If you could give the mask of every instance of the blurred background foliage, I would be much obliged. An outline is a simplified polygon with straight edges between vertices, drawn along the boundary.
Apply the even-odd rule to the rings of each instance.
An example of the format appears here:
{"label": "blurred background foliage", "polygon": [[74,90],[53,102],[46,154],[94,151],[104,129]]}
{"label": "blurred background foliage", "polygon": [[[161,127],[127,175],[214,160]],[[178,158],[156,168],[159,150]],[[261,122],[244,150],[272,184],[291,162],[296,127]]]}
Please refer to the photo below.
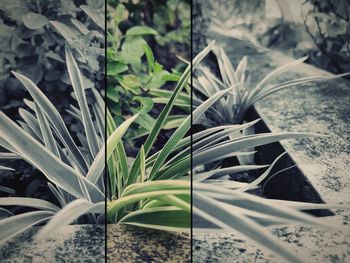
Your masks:
{"label": "blurred background foliage", "polygon": [[125,31],[132,26],[138,25],[139,26],[143,25],[153,28],[158,34],[152,37],[147,40],[148,44],[152,47],[156,59],[161,64],[168,70],[174,67],[179,62],[176,56],[180,56],[189,59],[191,42],[190,36],[191,18],[191,9],[190,0],[114,0],[108,0],[109,5],[114,7],[118,4],[123,4],[128,13],[128,19],[122,22],[120,26],[121,30]]}
{"label": "blurred background foliage", "polygon": [[0,4],[0,43],[1,47],[0,54],[0,107],[11,116],[15,114],[17,109],[26,93],[9,71],[13,70],[25,74],[49,95],[61,100],[60,109],[68,108],[69,102],[69,93],[67,89],[70,84],[65,67],[64,48],[66,44],[71,46],[80,64],[86,88],[96,85],[102,91],[104,83],[104,0],[49,0],[45,1],[35,0],[2,0]]}
{"label": "blurred background foliage", "polygon": [[298,58],[305,55],[309,56],[307,62],[334,73],[350,72],[350,1],[346,0],[297,0],[293,1],[283,0],[235,0],[231,1],[223,0],[203,2],[201,9],[204,17],[210,17],[212,22],[213,28],[240,38],[247,38],[271,49],[282,51],[284,53]]}

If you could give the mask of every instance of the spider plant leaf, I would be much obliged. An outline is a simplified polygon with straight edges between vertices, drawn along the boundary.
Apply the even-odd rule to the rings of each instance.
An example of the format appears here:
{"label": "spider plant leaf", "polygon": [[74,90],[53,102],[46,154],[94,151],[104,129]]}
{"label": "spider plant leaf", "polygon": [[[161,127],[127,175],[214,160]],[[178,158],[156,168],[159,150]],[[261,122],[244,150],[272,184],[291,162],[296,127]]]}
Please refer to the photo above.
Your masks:
{"label": "spider plant leaf", "polygon": [[243,187],[236,191],[246,191],[250,189],[252,189],[258,186],[262,181],[266,179],[267,175],[268,176],[275,165],[287,152],[284,152],[276,158],[267,170],[255,180],[247,185],[246,187]]}
{"label": "spider plant leaf", "polygon": [[92,88],[92,90],[95,100],[94,100],[99,109],[99,112],[101,112],[102,116],[105,116],[105,103],[103,99],[99,93],[95,88]]}
{"label": "spider plant leaf", "polygon": [[180,232],[188,232],[188,230],[191,226],[191,220],[189,220],[190,214],[187,212],[176,207],[170,206],[166,206],[164,207],[159,207],[143,209],[132,212],[127,215],[120,220],[121,224],[135,225],[137,226],[150,228],[160,230]]}
{"label": "spider plant leaf", "polygon": [[[84,198],[90,202],[91,202],[91,198],[85,183],[82,179],[84,177],[78,177],[78,182],[81,190],[83,194]],[[101,193],[103,190],[102,188],[102,190]]]}
{"label": "spider plant leaf", "polygon": [[76,197],[83,197],[79,184],[78,177],[80,177],[85,181],[93,201],[104,200],[104,194],[94,185],[75,170],[61,161],[60,159],[42,145],[21,129],[11,120],[4,113],[0,112],[0,130],[3,139],[10,143],[12,146],[21,156],[38,169],[51,181],[64,189]]}
{"label": "spider plant leaf", "polygon": [[92,163],[86,176],[86,178],[94,184],[96,184],[98,180],[99,180],[103,173],[103,171],[105,167],[105,145],[103,145],[99,152],[96,156]]}
{"label": "spider plant leaf", "polygon": [[193,144],[192,149],[194,153],[199,151],[209,146],[214,144],[218,144],[221,140],[232,134],[248,129],[254,125],[259,121],[259,119],[240,125],[233,125],[229,126],[221,131],[219,131],[213,134],[209,135],[205,138]]}
{"label": "spider plant leaf", "polygon": [[55,197],[58,201],[61,207],[64,207],[66,204],[66,202],[63,196],[52,183],[48,182],[48,186],[50,190]]}
{"label": "spider plant leaf", "polygon": [[[261,169],[269,167],[268,165],[236,165],[238,166],[229,167],[225,168],[217,169],[211,176],[212,179],[216,179],[225,175],[230,175],[238,173],[244,172]],[[254,185],[252,185],[252,188],[257,187]],[[193,176],[196,177],[196,175]]]}
{"label": "spider plant leaf", "polygon": [[193,111],[192,116],[188,116],[183,123],[179,126],[166,143],[157,158],[153,165],[152,170],[150,174],[150,179],[154,179],[153,178],[156,172],[157,173],[161,166],[165,161],[166,158],[170,155],[172,151],[189,130],[191,126],[191,120],[194,124],[204,112],[228,91],[228,89],[221,91],[209,98],[196,109]]}
{"label": "spider plant leaf", "polygon": [[68,204],[52,217],[50,221],[37,233],[36,238],[41,239],[45,238],[53,233],[59,231],[63,227],[71,223],[78,218],[83,215],[91,213],[103,214],[105,210],[105,202],[92,203],[84,199],[77,199]]}
{"label": "spider plant leaf", "polygon": [[96,103],[95,105],[94,103],[93,108],[94,115],[96,119],[97,129],[96,129],[99,136],[98,145],[99,149],[101,148],[104,143],[105,133],[105,116],[103,112],[102,113]]}
{"label": "spider plant leaf", "polygon": [[129,205],[145,199],[151,199],[166,195],[189,195],[190,193],[190,188],[183,190],[164,190],[145,192],[137,194],[130,195],[124,196],[116,200],[111,201],[107,205],[107,215],[108,219],[112,221],[112,220],[118,211],[123,208]]}
{"label": "spider plant leaf", "polygon": [[62,118],[57,110],[54,106],[37,86],[28,78],[21,74],[11,71],[15,76],[24,86],[29,92],[37,104],[37,105],[41,107],[43,111],[47,116],[52,126],[56,131],[56,135],[60,138],[61,142],[65,145],[72,155],[77,164],[84,173],[86,173],[88,168],[87,164],[82,154],[73,140],[67,129]]}
{"label": "spider plant leaf", "polygon": [[317,136],[317,135],[309,133],[264,133],[260,134],[254,135],[251,136],[243,137],[237,140],[231,140],[222,144],[211,147],[210,148],[200,152],[194,156],[193,155],[192,165],[195,166],[209,162],[214,159],[220,156],[224,156],[233,152],[236,151],[247,148],[255,147],[283,140],[304,137]]}
{"label": "spider plant leaf", "polygon": [[[0,207],[0,211],[9,215],[10,216],[14,216],[14,214],[10,211],[6,209]],[[3,186],[2,188],[0,185],[0,191],[2,191]],[[6,188],[5,191],[2,192],[6,192]],[[0,242],[1,244],[1,240]]]}
{"label": "spider plant leaf", "polygon": [[317,203],[311,203],[295,201],[283,200],[277,200],[271,199],[271,205],[284,206],[299,210],[309,210],[328,209],[349,209],[348,205],[341,204],[337,204]]}
{"label": "spider plant leaf", "polygon": [[188,213],[187,216],[187,220],[190,221],[191,207],[191,203],[190,199],[186,201],[176,196],[172,195],[165,195],[163,196],[159,196],[157,199],[161,201],[164,204],[171,205],[179,208]]}
{"label": "spider plant leaf", "polygon": [[120,125],[119,126],[109,137],[107,141],[107,161],[111,156],[111,155],[117,146],[122,137],[125,133],[128,128],[136,119],[139,115],[137,114],[129,118]]}
{"label": "spider plant leaf", "polygon": [[21,197],[2,197],[4,198],[0,198],[0,205],[3,206],[21,206],[34,208],[41,209],[48,211],[56,212],[60,210],[61,209],[54,204],[47,201],[35,198]]}
{"label": "spider plant leaf", "polygon": [[238,81],[235,71],[226,54],[222,47],[216,46],[213,50],[215,55],[216,55],[220,70],[221,76],[225,85],[228,87],[232,86],[230,85],[234,85],[239,82]]}
{"label": "spider plant leaf", "polygon": [[[42,144],[43,144],[42,138],[39,136],[38,136],[37,132],[34,131],[31,127],[31,126],[24,122],[18,121],[18,123],[25,132],[31,136],[37,141]],[[5,148],[9,149],[10,148],[5,147]]]}
{"label": "spider plant leaf", "polygon": [[45,143],[45,145],[49,150],[51,152],[58,157],[60,157],[60,156],[56,141],[52,132],[48,121],[47,118],[42,111],[41,108],[36,105],[35,104],[35,109],[39,124],[41,132],[42,135]]}
{"label": "spider plant leaf", "polygon": [[15,169],[8,167],[7,167],[0,165],[0,172],[1,170],[4,171],[15,171]]}
{"label": "spider plant leaf", "polygon": [[19,114],[25,122],[30,128],[33,131],[37,138],[39,138],[42,142],[43,138],[40,129],[38,121],[32,114],[25,110],[21,108],[19,110]]}
{"label": "spider plant leaf", "polygon": [[[158,98],[161,98],[166,99],[167,103],[171,97],[173,93],[172,91],[166,90],[157,89],[153,89],[148,92],[149,95],[154,96]],[[186,105],[186,107],[190,107],[191,102],[191,98],[190,95],[184,93],[180,93],[177,98],[176,103],[181,103]]]}
{"label": "spider plant leaf", "polygon": [[339,78],[350,74],[348,73],[344,73],[344,74],[325,76],[316,76],[301,78],[285,82],[265,89],[263,89],[256,93],[254,97],[252,95],[250,98],[249,104],[247,100],[247,104],[245,107],[247,108],[263,98],[269,95],[278,91],[292,86],[310,82],[313,81],[327,80]]}
{"label": "spider plant leaf", "polygon": [[156,180],[176,179],[186,174],[190,171],[191,167],[191,157],[188,153],[187,156],[185,158],[174,164],[169,165],[169,167],[165,167],[163,172],[160,171],[162,170],[159,170],[159,174],[153,178]]}
{"label": "spider plant leaf", "polygon": [[169,116],[165,123],[163,127],[163,129],[167,130],[168,129],[174,129],[178,127],[183,123],[187,116],[188,115],[172,115],[174,116]]}
{"label": "spider plant leaf", "polygon": [[122,197],[123,196],[133,195],[137,194],[155,191],[162,190],[183,190],[190,189],[190,183],[189,181],[181,180],[161,180],[159,181],[149,181],[141,183],[137,183],[130,185],[124,189]]}
{"label": "spider plant leaf", "polygon": [[[120,173],[124,176],[125,176],[124,181],[126,181],[126,179],[129,173],[128,170],[128,164],[126,155],[124,147],[122,143],[123,142],[119,142],[116,147],[115,155],[111,154],[113,155],[108,159],[107,158],[109,177],[110,189],[108,188],[110,190],[109,197],[115,196],[116,192],[117,169],[120,169]],[[107,131],[107,138],[109,138],[112,133],[116,130],[116,125],[110,113],[107,108],[106,114],[107,116],[107,123],[106,127]],[[117,185],[119,186],[121,190],[121,186]]]}
{"label": "spider plant leaf", "polygon": [[90,17],[95,24],[99,26],[102,30],[105,30],[105,19],[102,14],[94,9],[88,5],[80,5],[80,7],[86,14],[86,15]]}
{"label": "spider plant leaf", "polygon": [[259,91],[262,86],[269,82],[270,82],[284,72],[291,70],[291,69],[296,67],[304,62],[307,58],[307,56],[301,58],[300,59],[294,60],[279,67],[271,72],[262,79],[256,86],[252,91],[252,94],[255,94],[256,91]]}
{"label": "spider plant leaf", "polygon": [[[191,66],[189,65],[185,70],[177,84],[172,96],[161,112],[144,144],[145,154],[147,157],[153,145],[169,114],[178,96],[187,83],[191,73]],[[140,165],[140,155],[138,154],[134,163],[132,167],[126,184],[128,185],[135,182],[137,177],[139,173]],[[192,70],[194,70],[205,56],[209,53],[213,46],[215,42],[212,42],[202,51],[193,59]],[[164,156],[167,156],[166,152],[164,152]],[[159,163],[165,160],[161,160],[160,158]],[[159,167],[154,170],[155,172]]]}
{"label": "spider plant leaf", "polygon": [[239,63],[236,69],[236,73],[237,79],[242,80],[246,79],[245,78],[245,72],[247,68],[248,61],[246,56],[244,56]]}
{"label": "spider plant leaf", "polygon": [[7,160],[11,158],[12,154],[17,157],[14,158],[17,159],[22,159],[22,158],[19,153],[12,145],[7,142],[1,137],[0,138],[0,146],[12,152],[10,153],[3,153],[0,155],[4,156],[4,159]]}
{"label": "spider plant leaf", "polygon": [[234,210],[230,210],[219,202],[202,194],[195,192],[193,194],[193,205],[194,203],[193,211],[195,214],[199,210],[204,211],[201,216],[205,215],[206,220],[210,221],[227,231],[230,230],[243,235],[281,256],[285,259],[291,262],[297,262],[301,263],[305,261],[296,255],[293,251],[271,235],[268,230],[262,227],[251,219],[242,215]]}
{"label": "spider plant leaf", "polygon": [[81,111],[84,128],[89,147],[92,157],[95,157],[99,151],[97,134],[96,133],[86,98],[85,91],[81,74],[78,66],[68,46],[66,46],[65,53],[66,57],[66,61],[68,72],[71,82],[73,88]]}
{"label": "spider plant leaf", "polygon": [[46,221],[50,219],[55,213],[51,211],[33,211],[35,212],[30,212],[13,216],[0,220],[0,230],[1,228],[0,237],[0,241],[1,243],[5,242],[10,239],[14,236],[28,229],[32,226]]}
{"label": "spider plant leaf", "polygon": [[301,223],[306,224],[313,226],[319,226],[325,228],[329,228],[332,227],[314,217],[311,216],[294,209],[289,208],[285,206],[278,206],[275,202],[272,206],[270,200],[266,199],[246,193],[238,191],[232,191],[222,188],[218,188],[212,185],[210,186],[203,184],[197,183],[193,185],[194,192],[205,192],[206,196],[213,197],[217,199],[223,200],[231,205],[245,209],[250,211],[254,211],[258,213],[267,214],[265,215],[281,218],[287,220]]}
{"label": "spider plant leaf", "polygon": [[[14,153],[0,152],[0,160],[8,160],[8,159],[12,160],[16,159],[20,159],[20,157],[16,154]],[[1,139],[0,142],[1,144]]]}
{"label": "spider plant leaf", "polygon": [[145,147],[141,146],[140,153],[140,182],[144,182],[145,177],[146,173],[146,164],[144,148]]}

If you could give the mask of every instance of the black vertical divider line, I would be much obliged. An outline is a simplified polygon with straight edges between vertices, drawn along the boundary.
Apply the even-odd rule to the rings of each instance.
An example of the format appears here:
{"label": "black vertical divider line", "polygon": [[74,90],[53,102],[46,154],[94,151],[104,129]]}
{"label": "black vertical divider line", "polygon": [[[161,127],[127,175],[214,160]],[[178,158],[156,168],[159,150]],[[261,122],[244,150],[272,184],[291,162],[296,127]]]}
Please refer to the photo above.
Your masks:
{"label": "black vertical divider line", "polygon": [[[193,78],[192,74],[193,48],[193,42],[192,44],[193,38],[193,0],[191,0],[190,7],[190,20],[191,18],[190,25],[190,63],[191,67],[190,80],[191,95],[190,93],[191,103],[191,128],[193,124],[193,99],[192,82]],[[191,130],[190,137],[190,150],[191,154],[190,163],[191,167],[190,168],[191,188],[191,220],[190,241],[190,247],[191,245],[190,252],[190,261],[193,262],[193,187],[192,160],[193,156],[192,152],[193,138],[192,132]]]}
{"label": "black vertical divider line", "polygon": [[105,17],[104,15],[105,23],[105,62],[104,60],[105,66],[105,76],[104,80],[105,98],[104,96],[105,104],[105,135],[105,141],[104,139],[105,147],[105,167],[104,171],[105,177],[105,238],[104,242],[105,254],[105,263],[107,263],[107,199],[108,201],[107,194],[108,181],[107,166],[107,115],[107,43],[107,1],[109,0],[105,0]]}

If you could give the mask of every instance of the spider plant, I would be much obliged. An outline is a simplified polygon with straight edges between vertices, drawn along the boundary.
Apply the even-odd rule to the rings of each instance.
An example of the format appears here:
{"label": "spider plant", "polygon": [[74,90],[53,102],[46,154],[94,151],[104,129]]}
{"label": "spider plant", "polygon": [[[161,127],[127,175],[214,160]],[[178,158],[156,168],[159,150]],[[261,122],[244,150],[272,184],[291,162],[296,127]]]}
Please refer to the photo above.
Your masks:
{"label": "spider plant", "polygon": [[[191,158],[190,145],[190,137],[184,138],[191,126],[191,118],[189,114],[172,135],[161,150],[151,155],[151,150],[173,107],[178,95],[187,84],[191,73],[191,69],[189,65],[182,75],[171,97],[158,117],[144,144],[132,164],[129,171],[128,160],[121,139],[126,130],[139,115],[130,118],[117,128],[111,115],[107,113],[107,132],[108,136],[107,147],[107,154],[109,177],[107,211],[107,218],[109,222],[131,224],[166,230],[185,230],[190,228],[191,204],[191,196],[189,175]],[[193,61],[195,67],[210,50],[210,46],[199,54]],[[211,103],[203,103],[197,111],[202,111],[209,107]]]}
{"label": "spider plant", "polygon": [[[53,104],[37,86],[27,77],[19,73],[13,72],[15,76],[23,85],[30,94],[33,101],[25,100],[28,109],[18,109],[23,121],[16,123],[9,118],[2,112],[0,112],[0,145],[9,151],[0,154],[1,158],[20,158],[26,161],[42,172],[48,180],[48,187],[57,200],[58,205],[48,201],[35,198],[19,197],[8,197],[0,198],[1,209],[7,212],[9,216],[0,220],[0,241],[4,241],[34,225],[49,221],[37,235],[43,237],[65,225],[72,223],[100,223],[104,221],[105,201],[105,188],[103,175],[104,165],[104,101],[95,89],[86,90],[83,85],[82,76],[75,60],[68,46],[66,52],[66,63],[73,90],[73,97],[77,100],[78,107],[72,105],[67,111],[82,125],[84,131],[76,136],[78,141],[74,140],[58,111]],[[20,206],[34,209],[32,211],[14,215],[8,210],[4,208],[8,206]],[[88,101],[86,92],[91,93],[93,99]]]}
{"label": "spider plant", "polygon": [[[314,204],[276,200],[268,200],[244,192],[257,188],[262,181],[268,176],[273,166],[282,156],[276,159],[272,165],[240,165],[197,172],[207,164],[221,160],[230,156],[237,156],[247,154],[244,149],[281,140],[313,135],[298,133],[270,133],[230,138],[230,134],[237,133],[254,125],[256,121],[240,125],[228,125],[210,128],[192,135],[187,135],[191,127],[191,119],[189,115],[175,131],[161,150],[150,155],[150,151],[169,113],[188,78],[190,67],[188,67],[171,97],[158,118],[154,126],[136,158],[128,166],[128,159],[122,143],[122,138],[131,124],[138,116],[131,117],[117,128],[109,114],[107,118],[107,131],[109,135],[107,143],[107,153],[109,176],[109,189],[107,205],[107,218],[110,223],[133,225],[163,230],[180,231],[188,231],[190,227],[191,205],[193,214],[203,218],[217,226],[217,232],[221,229],[241,234],[256,241],[260,245],[264,246],[291,262],[303,262],[290,248],[284,245],[269,233],[266,226],[294,223],[299,223],[326,227],[323,223],[314,218],[299,211],[306,209],[318,209],[328,207],[323,204]],[[207,180],[214,177],[218,178],[225,175],[262,168],[268,168],[258,179],[248,184],[231,181]],[[192,120],[195,124],[200,121],[201,116],[223,97],[230,89],[218,92],[202,103],[192,114]],[[195,68],[200,61],[210,50],[213,46],[209,46],[194,59],[193,64]],[[191,204],[190,178],[193,182],[193,203]]]}
{"label": "spider plant", "polygon": [[277,83],[274,81],[285,73],[302,64],[308,57],[304,57],[290,62],[277,68],[264,77],[256,84],[252,85],[250,76],[247,71],[248,60],[245,56],[239,63],[235,70],[226,53],[222,47],[216,45],[212,50],[217,60],[220,72],[220,78],[215,76],[208,67],[203,66],[199,66],[196,76],[193,80],[193,107],[198,107],[207,98],[212,96],[221,90],[231,89],[217,104],[207,111],[201,123],[208,127],[214,127],[218,125],[241,123],[244,121],[245,114],[250,107],[260,100],[269,95],[283,89],[313,81],[327,80],[341,77],[348,74],[303,77]]}

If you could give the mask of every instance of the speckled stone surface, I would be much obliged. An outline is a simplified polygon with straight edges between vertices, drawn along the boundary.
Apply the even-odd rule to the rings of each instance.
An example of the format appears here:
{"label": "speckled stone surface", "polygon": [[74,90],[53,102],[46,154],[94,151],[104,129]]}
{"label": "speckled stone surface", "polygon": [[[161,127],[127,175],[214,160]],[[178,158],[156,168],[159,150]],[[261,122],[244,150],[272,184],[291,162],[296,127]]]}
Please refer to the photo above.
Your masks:
{"label": "speckled stone surface", "polygon": [[30,262],[36,263],[47,262],[45,263],[58,262],[97,263],[105,261],[105,228],[103,225],[99,226],[87,225],[66,226],[62,231],[52,235],[48,240],[42,241],[33,240],[34,235],[38,231],[39,227],[34,227],[1,245],[0,250],[0,262],[5,263],[9,263],[16,262],[20,263],[25,262],[32,263]]}
{"label": "speckled stone surface", "polygon": [[[282,141],[282,145],[326,203],[343,204],[350,208],[350,82],[340,79],[318,82],[313,82],[282,90],[265,98],[255,105],[257,111],[272,132],[291,131],[321,133],[329,137],[310,138]],[[349,233],[293,226],[289,226],[281,229],[270,229],[273,233],[304,258],[306,262],[350,262],[350,237]],[[251,242],[226,233],[204,233],[194,232],[194,250],[193,254],[194,262],[283,262],[262,249],[251,244]],[[292,60],[283,54],[259,47],[245,39],[232,37],[226,32],[203,31],[203,26],[197,25],[193,34],[204,34],[207,42],[215,39],[217,44],[223,46],[234,66],[236,66],[241,58],[246,55],[248,59],[248,66],[253,84],[260,80],[275,68]],[[304,64],[287,72],[279,81],[315,75],[325,75],[330,74],[308,64]],[[332,226],[341,225],[349,226],[350,214],[350,210],[332,210],[336,215],[319,219]]]}
{"label": "speckled stone surface", "polygon": [[[289,226],[276,229],[271,229],[271,232],[297,254],[303,258],[305,263],[316,263],[320,262],[345,263],[349,263],[350,253],[349,249],[350,243],[350,234],[345,234],[341,232],[333,231],[328,231],[302,226]],[[207,233],[195,231],[193,243],[193,262],[197,263],[208,262],[212,262],[229,263],[233,262],[242,263],[251,263],[255,262],[266,263],[284,263],[285,261],[258,245],[241,237],[238,237],[232,234],[222,233]]]}
{"label": "speckled stone surface", "polygon": [[191,241],[188,234],[177,234],[165,232],[149,230],[136,227],[130,227],[114,225],[107,225],[107,263],[132,262],[190,262],[191,256],[190,252],[191,250]]}

